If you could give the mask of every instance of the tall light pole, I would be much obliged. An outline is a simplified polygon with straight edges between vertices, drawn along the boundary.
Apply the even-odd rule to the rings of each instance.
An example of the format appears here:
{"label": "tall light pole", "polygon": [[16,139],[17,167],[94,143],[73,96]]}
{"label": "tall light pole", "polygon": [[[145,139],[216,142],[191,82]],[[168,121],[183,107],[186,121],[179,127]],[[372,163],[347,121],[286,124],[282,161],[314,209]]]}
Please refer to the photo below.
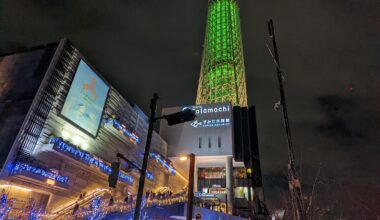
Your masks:
{"label": "tall light pole", "polygon": [[190,160],[189,175],[188,194],[187,214],[187,220],[191,220],[192,218],[193,210],[194,192],[194,179],[195,161],[195,155],[192,153],[188,155],[188,156]]}
{"label": "tall light pole", "polygon": [[151,98],[150,106],[151,114],[150,114],[148,131],[144,154],[142,166],[140,172],[139,184],[134,215],[134,220],[139,220],[141,205],[142,202],[143,188],[144,190],[146,171],[148,162],[151,143],[155,119],[155,115],[156,111],[158,98],[159,98],[157,93],[154,93],[152,100]]}
{"label": "tall light pole", "polygon": [[289,187],[292,203],[294,213],[293,214],[294,220],[306,220],[306,215],[300,181],[296,168],[294,153],[291,136],[290,124],[288,116],[283,83],[284,79],[283,73],[280,67],[274,28],[273,21],[269,20],[268,22],[269,36],[272,40],[273,48],[273,54],[268,45],[267,46],[269,51],[274,61],[276,67],[280,93],[280,102],[278,107],[281,107],[283,115],[284,125],[286,133],[287,139],[289,161],[288,168],[288,179]]}
{"label": "tall light pole", "polygon": [[155,122],[161,119],[166,119],[169,125],[173,125],[190,121],[194,120],[196,116],[195,112],[189,109],[184,110],[180,112],[175,113],[168,115],[164,115],[160,117],[156,118],[155,115],[156,114],[157,102],[159,98],[157,93],[154,93],[152,100],[151,98],[150,107],[151,112],[150,114],[148,131],[145,149],[144,152],[143,162],[140,170],[140,174],[138,190],[135,209],[134,214],[134,220],[139,220],[142,200],[144,186],[145,184],[145,179],[148,162],[152,137],[154,125]]}

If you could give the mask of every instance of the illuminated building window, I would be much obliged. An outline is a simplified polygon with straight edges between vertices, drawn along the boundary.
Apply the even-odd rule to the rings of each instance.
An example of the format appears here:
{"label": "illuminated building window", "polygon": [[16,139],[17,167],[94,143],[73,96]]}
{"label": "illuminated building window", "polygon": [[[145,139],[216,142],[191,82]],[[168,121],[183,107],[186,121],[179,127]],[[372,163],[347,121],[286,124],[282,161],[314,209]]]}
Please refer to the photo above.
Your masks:
{"label": "illuminated building window", "polygon": [[198,191],[200,191],[203,189],[207,189],[206,193],[214,193],[218,194],[221,193],[225,193],[225,189],[221,189],[226,187],[226,174],[225,167],[210,167],[204,168],[200,167],[199,169],[198,167]]}

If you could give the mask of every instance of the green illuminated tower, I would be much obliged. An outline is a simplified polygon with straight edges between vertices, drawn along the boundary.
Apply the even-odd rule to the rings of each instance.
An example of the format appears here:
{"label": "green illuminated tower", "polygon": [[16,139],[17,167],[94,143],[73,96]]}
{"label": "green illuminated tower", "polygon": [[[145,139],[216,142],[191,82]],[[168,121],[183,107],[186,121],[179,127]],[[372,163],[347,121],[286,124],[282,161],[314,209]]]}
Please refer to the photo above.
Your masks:
{"label": "green illuminated tower", "polygon": [[246,84],[243,51],[240,25],[238,0],[209,0],[208,16],[207,21],[203,55],[197,94],[196,104],[207,104],[214,103],[229,102],[233,105],[247,106]]}

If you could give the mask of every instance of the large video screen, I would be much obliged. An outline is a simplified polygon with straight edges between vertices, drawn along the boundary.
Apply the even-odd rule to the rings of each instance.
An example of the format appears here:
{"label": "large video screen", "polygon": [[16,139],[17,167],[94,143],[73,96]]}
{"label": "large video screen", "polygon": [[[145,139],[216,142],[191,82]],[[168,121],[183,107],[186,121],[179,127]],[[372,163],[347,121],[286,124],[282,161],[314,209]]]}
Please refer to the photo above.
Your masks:
{"label": "large video screen", "polygon": [[109,87],[82,59],[79,64],[69,91],[62,109],[61,114],[67,119],[92,135],[96,137],[99,126],[107,96],[109,89]]}

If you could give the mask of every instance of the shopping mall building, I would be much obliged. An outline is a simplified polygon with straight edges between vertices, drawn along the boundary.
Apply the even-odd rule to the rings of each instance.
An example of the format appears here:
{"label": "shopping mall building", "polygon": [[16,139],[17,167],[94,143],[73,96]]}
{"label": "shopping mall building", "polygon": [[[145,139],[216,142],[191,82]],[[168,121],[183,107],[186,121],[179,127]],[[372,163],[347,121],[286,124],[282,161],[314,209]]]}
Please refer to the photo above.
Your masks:
{"label": "shopping mall building", "polygon": [[[110,163],[116,161],[116,153],[122,153],[137,166],[141,165],[148,125],[148,117],[135,105],[129,104],[120,94],[84,56],[75,46],[64,38],[59,42],[33,48],[27,51],[0,56],[0,156],[1,175],[0,186],[9,199],[16,198],[12,211],[21,211],[32,202],[37,207],[44,208],[54,213],[77,202],[80,197],[83,201],[105,193],[112,194],[115,198],[123,198],[127,193],[136,194],[139,174],[137,170],[131,171],[125,169],[129,164],[122,163],[117,188],[111,192],[108,187],[108,175],[111,171]],[[179,187],[185,186],[186,182],[170,165],[166,159],[167,144],[155,131],[152,140],[151,156],[145,188],[152,189],[167,185],[168,177],[173,175]]]}
{"label": "shopping mall building", "polygon": [[[182,173],[186,173],[189,169],[189,163],[180,159],[191,153],[196,154],[194,178],[195,205],[237,215],[245,216],[250,208],[256,207],[256,212],[260,212],[258,203],[264,200],[263,195],[258,147],[252,138],[244,149],[237,149],[239,144],[236,140],[239,132],[234,129],[240,125],[237,123],[238,118],[233,116],[233,112],[237,112],[236,108],[232,108],[231,104],[227,103],[221,103],[219,104],[209,104],[167,108],[163,109],[162,114],[167,115],[184,109],[189,108],[195,111],[197,116],[194,121],[172,126],[168,126],[166,121],[161,122],[160,131],[160,135],[167,141],[168,147],[168,151],[167,155],[173,163],[175,168]],[[175,181],[173,177],[169,177],[169,185],[175,185]],[[254,132],[252,136],[255,136],[256,123],[254,122],[248,124],[253,127]],[[251,155],[246,160],[240,156],[243,153]]]}

